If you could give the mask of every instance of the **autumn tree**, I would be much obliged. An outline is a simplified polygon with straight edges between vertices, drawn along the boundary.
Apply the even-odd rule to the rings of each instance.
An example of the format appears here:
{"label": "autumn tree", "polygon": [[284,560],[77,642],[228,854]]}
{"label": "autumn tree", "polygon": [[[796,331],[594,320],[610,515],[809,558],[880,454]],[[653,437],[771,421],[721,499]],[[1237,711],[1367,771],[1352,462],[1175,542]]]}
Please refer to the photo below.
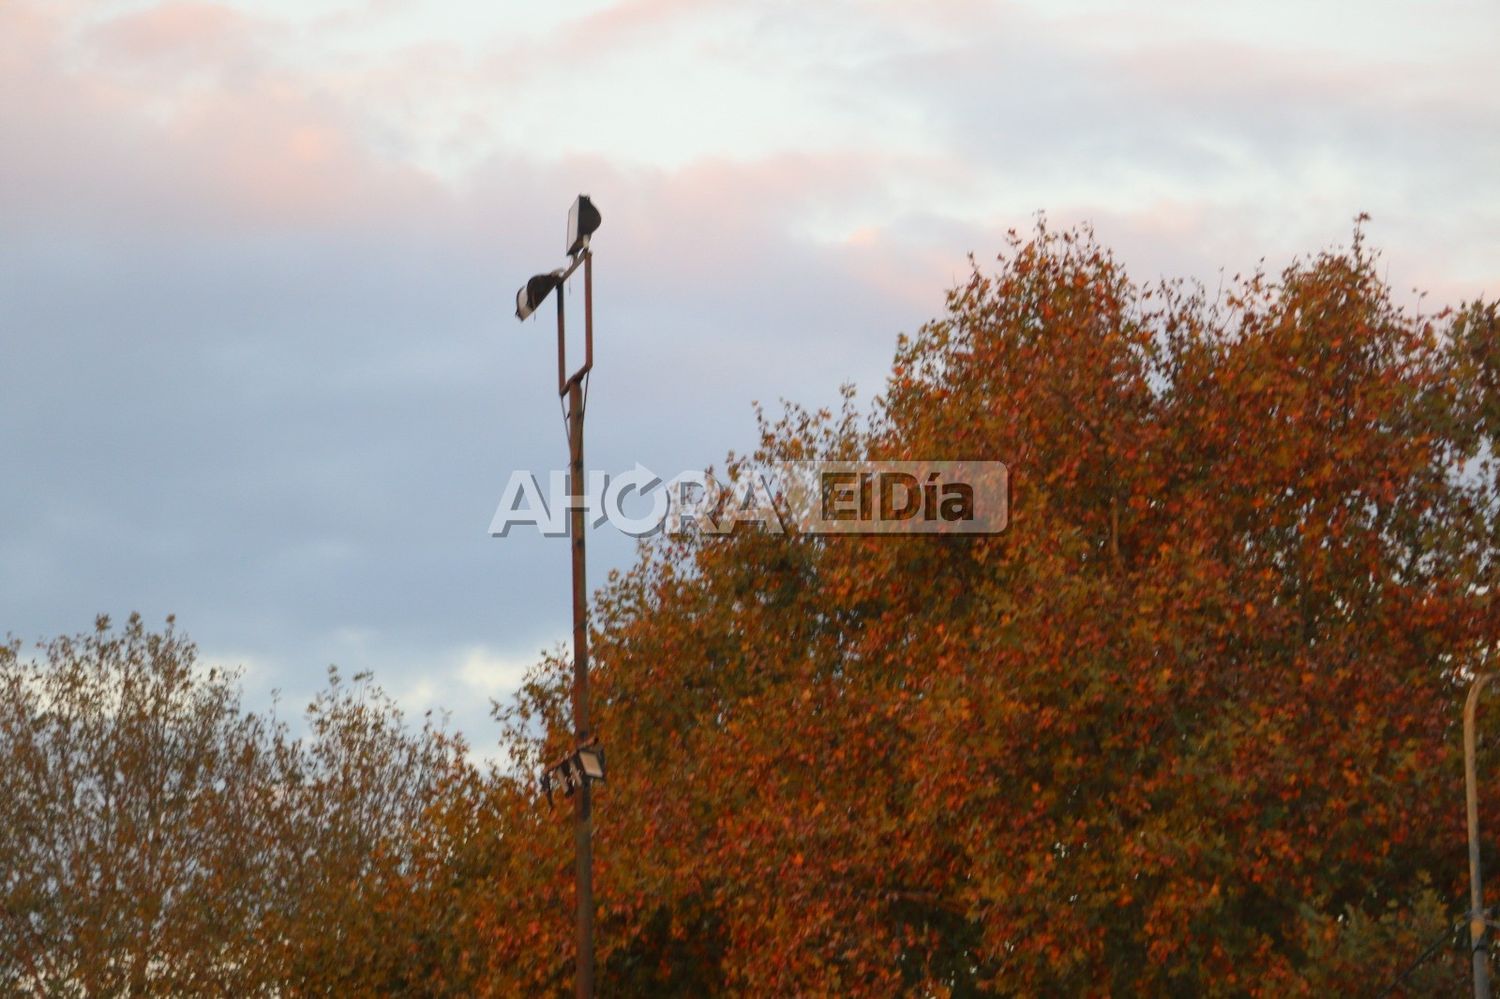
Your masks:
{"label": "autumn tree", "polygon": [[0,646],[0,810],[0,987],[9,995],[472,995],[461,954],[481,945],[461,924],[462,882],[451,863],[451,841],[430,830],[434,815],[472,812],[483,799],[478,773],[466,761],[466,746],[430,723],[414,730],[366,675],[346,681],[335,671],[308,708],[306,736],[296,737],[273,716],[242,709],[236,674],[199,663],[195,647],[172,626],[154,634],[134,615],[121,630],[102,617],[93,633],[55,639],[34,659],[23,658],[16,643]]}
{"label": "autumn tree", "polygon": [[347,679],[330,667],[327,684],[307,707],[305,737],[279,740],[272,748],[275,781],[262,789],[264,812],[270,819],[261,848],[271,860],[271,879],[261,887],[268,902],[256,936],[245,943],[271,963],[269,978],[280,995],[471,995],[473,986],[465,976],[462,950],[479,945],[462,928],[455,900],[463,886],[449,840],[433,827],[435,816],[457,812],[470,824],[482,798],[480,774],[466,761],[467,744],[443,731],[430,716],[415,730],[367,672]]}
{"label": "autumn tree", "polygon": [[242,713],[230,678],[217,671],[194,676],[190,649],[171,631],[149,635],[134,618],[122,633],[111,632],[105,619],[92,635],[58,638],[45,648],[46,666],[22,661],[14,644],[0,651],[0,732],[6,764],[0,771],[0,978],[9,993],[140,995],[165,990],[195,993],[248,991],[257,972],[243,957],[266,877],[263,854],[244,847],[258,838],[262,816],[239,791],[262,780],[263,749],[272,736],[261,719]]}
{"label": "autumn tree", "polygon": [[[1238,279],[1214,297],[1186,282],[1138,286],[1087,230],[1059,233],[1042,228],[949,294],[947,314],[900,343],[890,379],[870,416],[789,409],[733,467],[788,458],[998,459],[1012,467],[1012,524],[993,537],[796,537],[753,531],[657,540],[603,590],[593,610],[598,727],[610,752],[610,779],[598,795],[596,827],[603,979],[614,994],[1279,995],[1378,992],[1436,937],[1438,954],[1397,985],[1418,995],[1462,987],[1463,952],[1441,945],[1463,910],[1462,786],[1455,730],[1465,681],[1494,643],[1497,311],[1484,303],[1422,316],[1397,306],[1364,242]],[[567,747],[562,670],[541,668],[505,716],[533,766]],[[566,913],[558,913],[528,959],[534,983],[566,980]],[[548,897],[568,899],[568,849],[560,816],[538,834]],[[497,941],[524,954],[523,921],[498,909],[489,920]]]}

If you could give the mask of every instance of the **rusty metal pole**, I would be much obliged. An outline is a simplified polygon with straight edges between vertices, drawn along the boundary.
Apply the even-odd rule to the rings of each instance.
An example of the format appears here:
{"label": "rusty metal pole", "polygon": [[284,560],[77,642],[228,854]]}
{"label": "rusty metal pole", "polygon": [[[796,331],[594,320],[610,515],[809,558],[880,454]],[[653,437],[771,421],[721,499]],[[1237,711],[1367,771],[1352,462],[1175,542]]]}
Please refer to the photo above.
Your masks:
{"label": "rusty metal pole", "polygon": [[[540,781],[550,804],[555,770],[574,799],[576,912],[576,996],[580,999],[593,999],[595,988],[594,932],[595,912],[592,879],[592,781],[603,779],[603,749],[592,735],[589,713],[588,670],[588,599],[585,550],[588,492],[584,468],[584,426],[587,379],[592,369],[592,254],[588,247],[589,236],[598,228],[600,217],[587,195],[579,195],[569,215],[567,252],[572,262],[567,268],[533,276],[517,293],[516,317],[524,322],[549,294],[556,293],[557,307],[558,392],[563,401],[569,449],[569,484],[574,666],[572,693],[574,748],[561,764],[544,770]],[[564,301],[567,281],[581,265],[584,270],[585,298],[585,336],[583,364],[569,374]]]}
{"label": "rusty metal pole", "polygon": [[[575,745],[581,746],[590,739],[588,683],[588,644],[586,563],[585,550],[587,485],[584,469],[584,427],[585,405],[583,381],[592,364],[591,254],[584,252],[586,363],[570,377],[562,378],[565,365],[565,331],[562,288],[558,288],[558,325],[561,392],[565,395],[570,459],[569,474],[574,666],[572,693]],[[594,946],[593,942],[595,911],[592,883],[592,833],[591,782],[583,777],[574,794],[576,911],[576,971],[575,994],[578,999],[593,999],[595,991]]]}
{"label": "rusty metal pole", "polygon": [[1464,737],[1466,801],[1471,898],[1469,924],[1472,953],[1474,999],[1490,999],[1488,940],[1483,895],[1479,831],[1475,722],[1479,698],[1484,686],[1497,674],[1484,674],[1475,679],[1468,694],[1464,710]]}
{"label": "rusty metal pole", "polygon": [[[589,737],[588,691],[587,608],[585,546],[586,517],[583,505],[586,489],[583,467],[583,395],[581,385],[576,379],[570,384],[568,393],[571,490],[575,497],[571,515],[574,659],[573,698],[574,725],[577,744],[582,745]],[[577,900],[577,971],[576,996],[580,999],[592,999],[594,992],[593,930],[594,912],[592,884],[591,799],[590,781],[583,779],[575,794],[575,836]]]}

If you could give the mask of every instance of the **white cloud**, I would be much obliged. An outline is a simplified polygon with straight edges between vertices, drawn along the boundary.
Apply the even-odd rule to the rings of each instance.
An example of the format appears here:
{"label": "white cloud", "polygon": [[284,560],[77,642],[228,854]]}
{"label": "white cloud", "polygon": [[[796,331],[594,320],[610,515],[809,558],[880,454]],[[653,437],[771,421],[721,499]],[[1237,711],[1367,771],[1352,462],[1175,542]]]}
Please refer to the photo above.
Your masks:
{"label": "white cloud", "polygon": [[518,689],[528,670],[536,660],[505,656],[485,647],[476,646],[466,649],[461,655],[461,662],[457,669],[457,678],[464,686],[467,694],[499,699]]}

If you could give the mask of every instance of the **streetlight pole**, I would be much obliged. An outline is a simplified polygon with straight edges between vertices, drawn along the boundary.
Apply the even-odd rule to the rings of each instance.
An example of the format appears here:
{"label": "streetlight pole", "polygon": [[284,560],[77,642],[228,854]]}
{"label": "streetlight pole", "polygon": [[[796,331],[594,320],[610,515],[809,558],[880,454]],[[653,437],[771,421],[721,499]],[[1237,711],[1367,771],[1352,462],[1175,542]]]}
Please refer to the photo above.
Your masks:
{"label": "streetlight pole", "polygon": [[[517,318],[526,319],[553,290],[557,293],[558,392],[564,403],[569,450],[569,486],[574,666],[572,686],[572,701],[575,748],[558,769],[574,800],[575,877],[576,889],[576,969],[575,992],[577,999],[593,999],[595,983],[594,945],[593,941],[595,912],[592,881],[592,781],[603,779],[603,754],[592,734],[589,712],[587,594],[585,545],[587,489],[584,467],[584,419],[586,407],[586,383],[593,364],[592,313],[592,256],[588,239],[600,223],[600,215],[586,195],[579,196],[570,212],[567,251],[573,260],[567,269],[535,276],[517,294]],[[570,373],[567,353],[563,285],[581,265],[583,269],[585,327],[583,364]],[[551,770],[542,777],[550,800]]]}
{"label": "streetlight pole", "polygon": [[1475,723],[1479,698],[1485,685],[1498,675],[1490,672],[1476,678],[1470,688],[1464,710],[1464,737],[1466,800],[1471,901],[1469,919],[1474,995],[1476,999],[1490,999],[1489,963],[1487,922],[1483,899],[1479,830],[1476,751],[1477,739]]}
{"label": "streetlight pole", "polygon": [[[565,381],[570,459],[572,574],[574,667],[572,699],[576,745],[582,745],[590,739],[588,687],[587,602],[585,544],[586,522],[585,510],[586,486],[583,455],[585,399],[582,383],[592,365],[591,252],[583,250],[586,364]],[[592,847],[591,782],[583,778],[574,797],[575,823],[576,935],[577,962],[576,999],[592,999],[594,992],[594,909],[592,885]],[[565,366],[563,296],[559,290],[558,301],[559,360]]]}

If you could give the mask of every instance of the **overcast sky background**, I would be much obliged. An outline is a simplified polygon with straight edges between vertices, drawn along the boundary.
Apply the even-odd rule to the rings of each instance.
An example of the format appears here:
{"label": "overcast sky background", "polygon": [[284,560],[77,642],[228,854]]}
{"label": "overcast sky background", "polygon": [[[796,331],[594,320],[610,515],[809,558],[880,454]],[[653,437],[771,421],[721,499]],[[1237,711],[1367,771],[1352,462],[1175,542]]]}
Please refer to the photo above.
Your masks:
{"label": "overcast sky background", "polygon": [[[26,640],[89,628],[95,614],[141,611],[154,626],[172,612],[212,660],[245,665],[248,700],[259,707],[279,688],[294,709],[320,684],[326,664],[370,670],[410,708],[443,707],[481,749],[495,740],[485,707],[569,631],[567,541],[485,533],[511,470],[554,468],[566,457],[549,324],[513,320],[514,291],[526,276],[561,264],[566,208],[589,191],[605,218],[595,239],[597,368],[590,402],[589,465],[607,470],[699,468],[755,443],[752,400],[826,404],[852,379],[866,401],[879,391],[897,335],[939,314],[945,290],[1044,210],[1054,228],[1090,220],[1138,281],[1177,275],[1205,280],[1344,242],[1361,210],[1395,287],[1427,289],[1431,307],[1500,291],[1500,9],[1492,0],[1334,3],[867,2],[268,0],[210,3],[0,0],[0,631]],[[591,536],[591,580],[632,561],[633,543],[606,528]]]}

